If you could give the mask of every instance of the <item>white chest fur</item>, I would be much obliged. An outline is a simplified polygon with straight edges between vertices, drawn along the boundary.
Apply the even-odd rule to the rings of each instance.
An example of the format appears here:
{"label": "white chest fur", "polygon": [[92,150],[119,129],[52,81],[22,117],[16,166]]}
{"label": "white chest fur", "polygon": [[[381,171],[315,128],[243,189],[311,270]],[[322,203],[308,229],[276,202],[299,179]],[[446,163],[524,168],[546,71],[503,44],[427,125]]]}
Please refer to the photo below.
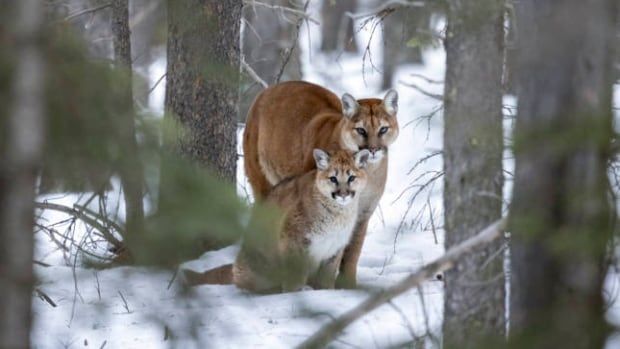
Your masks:
{"label": "white chest fur", "polygon": [[328,224],[321,224],[315,227],[314,231],[309,237],[310,243],[308,249],[308,253],[311,260],[317,264],[334,256],[347,245],[351,237],[356,218],[357,205],[351,205],[350,210],[344,217],[339,217]]}

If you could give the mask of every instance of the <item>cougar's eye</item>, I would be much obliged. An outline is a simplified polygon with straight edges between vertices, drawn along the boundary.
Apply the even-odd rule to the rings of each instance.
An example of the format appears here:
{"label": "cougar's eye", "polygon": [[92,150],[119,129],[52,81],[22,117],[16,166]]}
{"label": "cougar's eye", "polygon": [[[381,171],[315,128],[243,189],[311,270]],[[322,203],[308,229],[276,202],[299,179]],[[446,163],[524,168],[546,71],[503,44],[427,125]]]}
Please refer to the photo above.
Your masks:
{"label": "cougar's eye", "polygon": [[379,131],[379,135],[383,135],[384,134],[388,131],[388,127],[384,127],[386,126],[382,127],[381,127]]}
{"label": "cougar's eye", "polygon": [[361,135],[363,136],[367,136],[367,133],[365,129],[363,128],[355,128],[356,132]]}
{"label": "cougar's eye", "polygon": [[333,176],[329,178],[332,183],[337,184],[338,184],[338,181],[336,177],[334,176]]}
{"label": "cougar's eye", "polygon": [[356,178],[356,176],[353,176],[353,175],[348,178],[348,183],[352,183]]}

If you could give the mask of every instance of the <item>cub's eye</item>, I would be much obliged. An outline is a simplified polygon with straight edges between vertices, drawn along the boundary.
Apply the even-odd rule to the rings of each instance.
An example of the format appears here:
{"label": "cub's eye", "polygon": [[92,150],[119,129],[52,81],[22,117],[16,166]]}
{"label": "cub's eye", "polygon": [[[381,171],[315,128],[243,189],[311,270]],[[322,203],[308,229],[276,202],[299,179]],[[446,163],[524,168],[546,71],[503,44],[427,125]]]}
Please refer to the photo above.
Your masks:
{"label": "cub's eye", "polygon": [[388,127],[381,127],[379,131],[379,135],[383,135],[384,134],[388,131]]}
{"label": "cub's eye", "polygon": [[356,132],[361,135],[364,136],[368,135],[367,134],[365,129],[363,128],[355,128]]}
{"label": "cub's eye", "polygon": [[352,183],[356,178],[356,176],[353,176],[353,175],[348,178],[348,183]]}
{"label": "cub's eye", "polygon": [[334,176],[333,176],[329,178],[332,183],[337,184],[338,184],[338,181],[336,177]]}

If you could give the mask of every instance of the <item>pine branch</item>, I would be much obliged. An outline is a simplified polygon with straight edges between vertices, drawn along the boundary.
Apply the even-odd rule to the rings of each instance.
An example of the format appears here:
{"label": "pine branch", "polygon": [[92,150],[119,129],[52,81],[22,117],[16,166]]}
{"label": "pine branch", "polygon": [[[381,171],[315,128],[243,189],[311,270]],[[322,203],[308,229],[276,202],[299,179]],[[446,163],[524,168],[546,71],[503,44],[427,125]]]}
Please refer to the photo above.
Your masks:
{"label": "pine branch", "polygon": [[317,332],[297,347],[298,349],[319,348],[325,347],[328,344],[341,332],[348,326],[358,319],[414,287],[418,287],[422,282],[432,277],[438,273],[443,272],[453,267],[459,259],[473,250],[489,244],[502,235],[506,224],[506,219],[504,218],[495,222],[475,236],[455,246],[449,250],[441,257],[412,274],[397,284],[370,297],[356,307],[342,315],[332,322],[325,325]]}

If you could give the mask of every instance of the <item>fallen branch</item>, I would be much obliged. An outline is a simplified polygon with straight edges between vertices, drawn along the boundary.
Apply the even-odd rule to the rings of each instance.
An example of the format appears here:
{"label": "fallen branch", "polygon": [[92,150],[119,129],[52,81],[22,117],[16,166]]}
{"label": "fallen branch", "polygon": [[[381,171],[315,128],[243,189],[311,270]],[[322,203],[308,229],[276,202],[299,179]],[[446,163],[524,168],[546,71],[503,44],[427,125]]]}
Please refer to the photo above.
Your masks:
{"label": "fallen branch", "polygon": [[325,325],[317,332],[297,347],[300,348],[320,348],[324,347],[349,325],[358,319],[414,287],[418,287],[422,282],[432,277],[438,273],[443,272],[453,267],[456,262],[462,257],[476,248],[484,246],[490,243],[501,236],[506,224],[505,217],[495,222],[474,237],[466,240],[450,249],[441,257],[412,274],[397,284],[378,293],[371,296],[359,305],[351,310],[345,313],[332,322]]}
{"label": "fallen branch", "polygon": [[[114,247],[119,248],[123,247],[123,243],[119,240],[101,223],[96,219],[91,217],[83,211],[62,205],[45,202],[35,202],[35,208],[40,209],[48,209],[68,214],[81,220],[85,223],[93,227],[99,231],[107,241],[111,243]],[[109,224],[118,228],[118,225],[109,222]],[[119,231],[117,232],[123,235],[123,231]]]}

